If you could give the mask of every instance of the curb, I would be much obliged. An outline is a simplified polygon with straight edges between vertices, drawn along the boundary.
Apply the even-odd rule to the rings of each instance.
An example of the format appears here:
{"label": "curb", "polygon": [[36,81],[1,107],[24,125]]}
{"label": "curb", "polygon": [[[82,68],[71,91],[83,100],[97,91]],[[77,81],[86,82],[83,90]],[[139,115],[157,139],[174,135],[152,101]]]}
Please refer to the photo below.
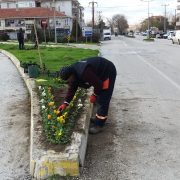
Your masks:
{"label": "curb", "polygon": [[[88,135],[89,123],[92,112],[93,107],[86,98],[83,109],[80,117],[77,121],[78,131],[73,133],[71,139],[72,139],[71,143],[63,147],[59,145],[52,145],[48,144],[43,136],[42,121],[40,110],[39,101],[39,97],[37,93],[37,89],[35,81],[26,74],[25,74],[23,69],[20,65],[19,60],[15,56],[8,52],[4,50],[0,50],[0,52],[8,57],[13,63],[17,68],[27,87],[30,94],[31,100],[31,113],[30,148],[30,170],[31,176],[37,179],[45,179],[49,177],[54,175],[67,176],[79,176],[81,167],[84,165],[87,143]],[[89,90],[88,95],[91,93]]]}

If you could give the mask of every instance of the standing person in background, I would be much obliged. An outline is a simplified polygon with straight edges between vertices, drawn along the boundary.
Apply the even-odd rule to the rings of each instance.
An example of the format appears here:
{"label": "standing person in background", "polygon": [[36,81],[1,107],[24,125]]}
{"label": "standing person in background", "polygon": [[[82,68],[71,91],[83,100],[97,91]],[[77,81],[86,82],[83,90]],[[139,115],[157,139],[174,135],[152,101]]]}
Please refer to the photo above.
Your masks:
{"label": "standing person in background", "polygon": [[83,60],[69,66],[61,68],[59,73],[60,77],[68,83],[68,91],[63,104],[59,106],[59,111],[62,111],[67,107],[74,96],[78,87],[86,88],[86,89],[92,86],[94,87],[94,91],[92,95],[90,97],[90,102],[93,103],[97,102],[98,106],[96,117],[91,123],[91,125],[89,131],[90,134],[96,134],[102,131],[106,121],[107,120],[109,105],[113,91],[116,77],[116,69],[113,63],[110,61],[104,58],[100,57],[94,57],[90,58],[84,59]]}
{"label": "standing person in background", "polygon": [[22,29],[23,28],[20,28],[18,34],[17,32],[17,37],[19,44],[19,48],[20,50],[24,49],[24,33]]}

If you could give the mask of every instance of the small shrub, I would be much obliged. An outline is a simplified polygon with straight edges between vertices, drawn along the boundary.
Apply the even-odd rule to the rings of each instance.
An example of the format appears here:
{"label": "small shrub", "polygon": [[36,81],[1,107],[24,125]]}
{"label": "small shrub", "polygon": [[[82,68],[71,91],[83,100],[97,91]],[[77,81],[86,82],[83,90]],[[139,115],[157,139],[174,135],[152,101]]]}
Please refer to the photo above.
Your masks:
{"label": "small shrub", "polygon": [[0,36],[0,41],[5,41],[9,40],[9,37],[7,33],[1,33]]}

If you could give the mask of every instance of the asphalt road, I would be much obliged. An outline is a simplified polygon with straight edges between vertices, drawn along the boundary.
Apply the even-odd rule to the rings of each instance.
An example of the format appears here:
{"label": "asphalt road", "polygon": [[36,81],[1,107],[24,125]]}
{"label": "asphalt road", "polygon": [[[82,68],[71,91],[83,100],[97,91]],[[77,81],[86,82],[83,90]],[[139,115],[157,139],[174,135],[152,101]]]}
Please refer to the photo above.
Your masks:
{"label": "asphalt road", "polygon": [[180,62],[180,46],[171,44],[171,41],[159,39],[154,42],[146,42],[142,41],[142,37],[130,38],[120,36],[114,38],[110,41],[103,42],[101,49],[101,55],[114,62],[117,69],[117,78],[113,95],[109,111],[109,118],[104,132],[98,135],[90,135],[89,138],[85,166],[79,179],[84,180],[90,179],[95,180],[180,180],[180,143],[179,139],[180,135]]}
{"label": "asphalt road", "polygon": [[0,53],[0,180],[30,180],[29,169],[29,158],[30,160],[29,153],[29,147],[30,141],[29,143],[30,127],[30,104],[28,92],[26,87],[16,68],[9,59],[5,56]]}

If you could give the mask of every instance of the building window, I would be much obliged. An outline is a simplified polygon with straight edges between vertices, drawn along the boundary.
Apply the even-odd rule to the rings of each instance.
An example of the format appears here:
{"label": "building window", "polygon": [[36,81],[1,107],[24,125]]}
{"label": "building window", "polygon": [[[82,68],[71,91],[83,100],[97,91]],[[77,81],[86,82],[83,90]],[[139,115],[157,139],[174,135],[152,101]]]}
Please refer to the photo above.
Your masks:
{"label": "building window", "polygon": [[36,7],[41,7],[41,3],[40,2],[36,2]]}

